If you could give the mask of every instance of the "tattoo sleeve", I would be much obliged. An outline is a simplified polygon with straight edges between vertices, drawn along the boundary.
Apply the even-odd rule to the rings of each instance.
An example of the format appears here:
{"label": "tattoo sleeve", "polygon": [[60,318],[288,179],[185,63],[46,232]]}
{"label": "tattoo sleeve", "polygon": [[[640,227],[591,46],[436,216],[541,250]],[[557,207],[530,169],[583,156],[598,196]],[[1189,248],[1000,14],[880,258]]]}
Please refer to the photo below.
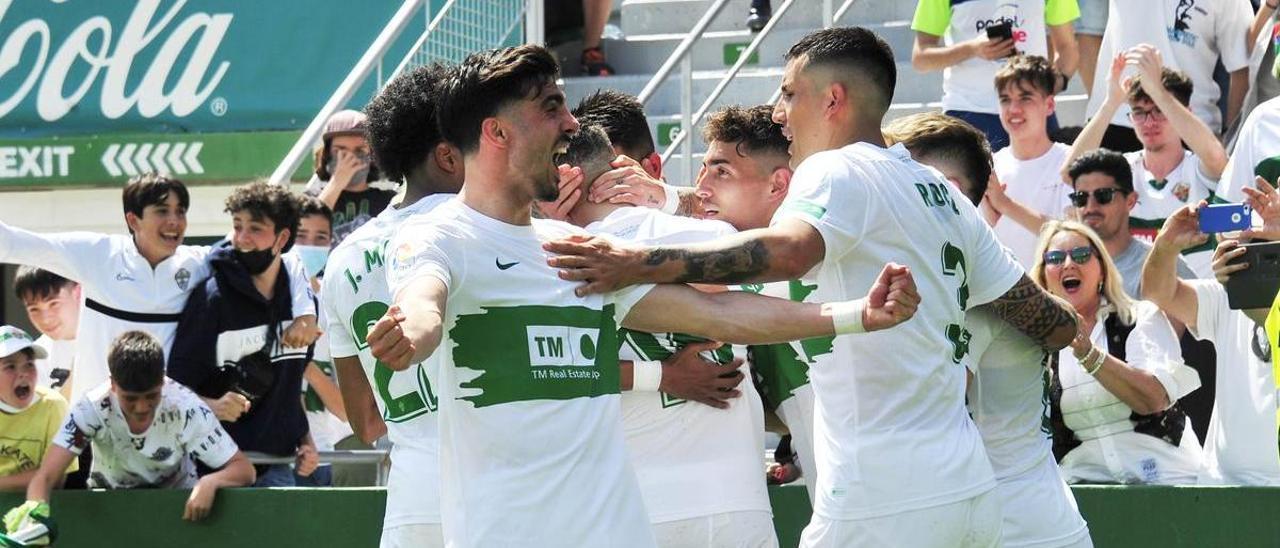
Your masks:
{"label": "tattoo sleeve", "polygon": [[[988,305],[995,314],[1038,343],[1050,350],[1058,350],[1070,342],[1074,336],[1076,327],[1076,319],[1072,311],[1056,300],[1024,275],[1011,289]],[[1065,341],[1053,340],[1065,337]]]}
{"label": "tattoo sleeve", "polygon": [[677,191],[679,198],[679,203],[675,215],[688,217],[693,216],[698,199],[694,188],[688,187],[679,187]]}
{"label": "tattoo sleeve", "polygon": [[677,269],[673,281],[683,283],[714,283],[725,284],[751,281],[769,270],[769,252],[765,243],[758,238],[741,239],[732,245],[714,249],[703,250],[683,248],[656,248],[648,252],[645,258],[645,265],[653,267],[661,267],[669,265]]}

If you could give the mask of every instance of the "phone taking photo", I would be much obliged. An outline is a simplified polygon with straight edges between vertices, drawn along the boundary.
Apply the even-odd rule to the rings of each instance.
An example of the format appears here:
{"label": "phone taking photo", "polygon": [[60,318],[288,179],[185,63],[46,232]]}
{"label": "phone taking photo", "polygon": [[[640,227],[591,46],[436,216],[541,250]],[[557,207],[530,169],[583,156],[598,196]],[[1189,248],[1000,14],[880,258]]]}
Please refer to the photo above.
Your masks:
{"label": "phone taking photo", "polygon": [[1227,232],[1248,229],[1251,224],[1251,207],[1244,203],[1228,203],[1224,204],[1212,204],[1202,208],[1198,211],[1199,229],[1201,233],[1209,234]]}

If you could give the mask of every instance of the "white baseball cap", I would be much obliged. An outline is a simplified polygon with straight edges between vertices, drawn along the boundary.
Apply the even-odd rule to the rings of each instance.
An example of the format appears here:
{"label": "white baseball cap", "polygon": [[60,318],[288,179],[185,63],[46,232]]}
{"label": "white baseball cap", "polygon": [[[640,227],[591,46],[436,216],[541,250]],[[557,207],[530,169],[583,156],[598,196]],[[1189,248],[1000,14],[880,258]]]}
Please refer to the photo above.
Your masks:
{"label": "white baseball cap", "polygon": [[48,357],[47,351],[41,346],[35,343],[33,339],[24,331],[16,327],[8,325],[0,326],[0,357],[6,357],[30,347],[34,353],[35,358],[40,359],[44,359]]}

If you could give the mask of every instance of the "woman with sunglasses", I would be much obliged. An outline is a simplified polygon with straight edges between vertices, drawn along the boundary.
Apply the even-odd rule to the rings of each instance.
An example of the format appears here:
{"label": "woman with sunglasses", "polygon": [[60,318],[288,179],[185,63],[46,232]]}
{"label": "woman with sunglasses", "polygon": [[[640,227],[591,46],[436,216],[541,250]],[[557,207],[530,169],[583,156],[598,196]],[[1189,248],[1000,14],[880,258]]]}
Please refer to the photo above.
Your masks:
{"label": "woman with sunglasses", "polygon": [[1153,303],[1131,300],[1123,290],[1121,276],[1098,236],[1089,227],[1074,221],[1050,221],[1041,233],[1031,277],[1053,294],[1068,301],[1080,316],[1079,333],[1070,346],[1049,357],[1051,370],[1050,409],[1055,452],[1067,483],[1194,484],[1202,459],[1201,446],[1185,414],[1177,405],[1178,399],[1200,386],[1198,374],[1183,363],[1178,340],[1166,316]]}

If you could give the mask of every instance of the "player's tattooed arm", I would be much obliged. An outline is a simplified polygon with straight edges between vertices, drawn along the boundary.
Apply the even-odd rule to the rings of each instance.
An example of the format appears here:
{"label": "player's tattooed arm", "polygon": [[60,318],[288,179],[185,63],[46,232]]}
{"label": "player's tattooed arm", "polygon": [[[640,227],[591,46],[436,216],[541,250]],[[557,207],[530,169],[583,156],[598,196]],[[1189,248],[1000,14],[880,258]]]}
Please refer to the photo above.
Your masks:
{"label": "player's tattooed arm", "polygon": [[1003,295],[987,305],[995,314],[1049,351],[1057,351],[1069,345],[1077,333],[1077,317],[1070,305],[1052,295],[1037,285],[1024,275],[1018,282]]}
{"label": "player's tattooed arm", "polygon": [[801,277],[824,258],[825,248],[821,235],[811,226],[799,220],[787,220],[768,228],[751,230],[695,245],[649,248],[617,246],[604,238],[577,236],[544,244],[545,249],[555,255],[547,261],[553,267],[561,269],[561,277],[567,280],[588,282],[578,290],[578,294],[602,293],[641,283],[691,283],[724,284],[788,280]]}

